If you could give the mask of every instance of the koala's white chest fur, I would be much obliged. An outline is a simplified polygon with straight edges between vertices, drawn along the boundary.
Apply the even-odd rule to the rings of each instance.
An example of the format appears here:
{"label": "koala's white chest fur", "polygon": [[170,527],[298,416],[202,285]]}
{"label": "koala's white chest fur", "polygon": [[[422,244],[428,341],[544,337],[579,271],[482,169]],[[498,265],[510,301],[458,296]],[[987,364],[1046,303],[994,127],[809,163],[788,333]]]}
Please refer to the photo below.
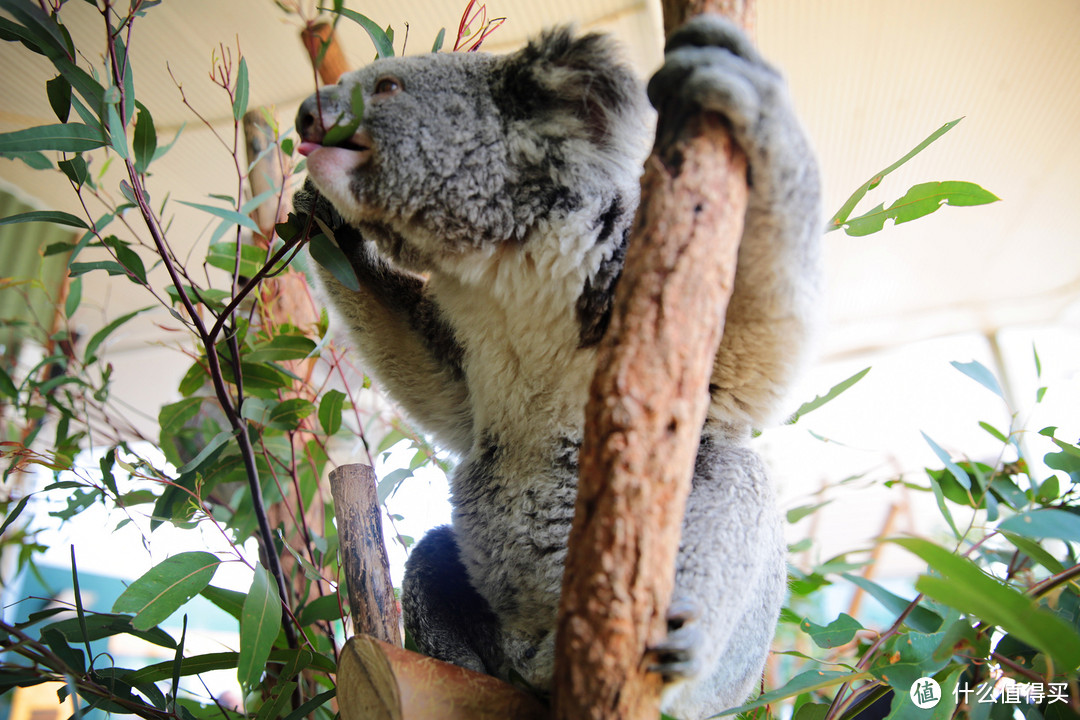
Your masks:
{"label": "koala's white chest fur", "polygon": [[580,323],[575,306],[588,272],[600,261],[599,251],[561,252],[556,249],[563,244],[588,244],[588,236],[577,235],[561,244],[558,237],[577,228],[565,227],[553,237],[531,237],[526,243],[502,245],[483,264],[473,264],[471,273],[452,277],[437,275],[430,278],[429,290],[445,313],[464,352],[463,366],[474,423],[474,435],[481,440],[485,433],[497,431],[502,443],[511,442],[517,447],[549,442],[553,434],[579,432],[584,420],[584,404],[595,367],[595,349],[580,347]]}

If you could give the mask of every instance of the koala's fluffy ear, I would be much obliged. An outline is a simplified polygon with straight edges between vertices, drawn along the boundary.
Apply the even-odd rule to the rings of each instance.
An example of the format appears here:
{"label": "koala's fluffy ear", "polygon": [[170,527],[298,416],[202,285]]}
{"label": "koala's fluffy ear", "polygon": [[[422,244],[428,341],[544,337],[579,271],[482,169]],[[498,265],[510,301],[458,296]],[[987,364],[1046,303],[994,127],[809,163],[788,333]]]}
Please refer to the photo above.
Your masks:
{"label": "koala's fluffy ear", "polygon": [[[600,145],[612,135],[619,118],[618,113],[634,106],[640,93],[634,75],[623,63],[612,40],[604,35],[592,34],[576,37],[569,27],[559,27],[542,33],[519,51],[503,58],[499,78],[493,88],[494,97],[506,116],[514,120],[527,120],[539,127],[554,119],[577,118],[587,139]],[[551,131],[564,136],[572,129],[560,124]]]}

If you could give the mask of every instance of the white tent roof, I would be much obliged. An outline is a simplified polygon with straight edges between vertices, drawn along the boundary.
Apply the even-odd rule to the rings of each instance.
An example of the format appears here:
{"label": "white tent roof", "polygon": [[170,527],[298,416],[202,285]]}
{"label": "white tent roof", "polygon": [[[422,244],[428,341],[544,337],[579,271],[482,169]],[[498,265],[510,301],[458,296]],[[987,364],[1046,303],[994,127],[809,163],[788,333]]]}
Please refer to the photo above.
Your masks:
{"label": "white tent roof", "polygon": [[[827,235],[830,332],[824,347],[826,356],[838,357],[924,338],[971,330],[990,331],[1020,323],[1078,323],[1080,312],[1080,42],[1080,5],[1070,0],[1017,3],[1006,0],[880,0],[870,3],[759,0],[758,45],[785,73],[818,152],[826,178],[827,212],[832,212],[857,187],[947,121],[963,116],[965,121],[885,183],[865,204],[893,201],[914,183],[930,180],[967,180],[979,183],[1004,201],[979,208],[945,208],[928,218],[866,238]],[[230,155],[182,102],[171,72],[192,106],[231,139],[228,97],[207,80],[212,56],[241,48],[251,73],[251,105],[274,106],[283,125],[289,127],[298,102],[312,91],[313,77],[298,35],[302,23],[267,0],[185,0],[155,7],[137,24],[133,39],[139,95],[153,113],[162,143],[185,124],[179,143],[155,168],[148,188],[155,198],[201,202],[210,193],[236,194],[237,180]],[[543,25],[572,21],[584,29],[608,29],[619,35],[644,75],[660,62],[659,3],[616,0],[526,2],[522,0],[488,0],[490,14],[509,18],[484,46],[491,51],[510,50]],[[0,57],[0,132],[55,122],[45,98],[44,82],[55,74],[45,59],[3,42]],[[452,35],[465,2],[422,0],[371,0],[355,8],[397,31],[398,49],[408,22],[408,53],[427,51],[440,26]],[[0,160],[0,183],[39,206],[82,214],[67,182],[59,173],[39,173],[16,161]],[[99,307],[83,316],[89,329],[149,300],[138,287],[91,274],[83,295]],[[173,203],[171,240],[179,246],[204,247],[214,224],[198,211]],[[96,49],[104,26],[91,4],[68,2],[63,11],[78,46]],[[127,350],[136,366],[160,328],[176,322],[163,311],[118,338],[112,356]],[[354,68],[374,56],[361,28],[343,20],[338,33]],[[115,194],[120,177],[113,168],[105,184]]]}

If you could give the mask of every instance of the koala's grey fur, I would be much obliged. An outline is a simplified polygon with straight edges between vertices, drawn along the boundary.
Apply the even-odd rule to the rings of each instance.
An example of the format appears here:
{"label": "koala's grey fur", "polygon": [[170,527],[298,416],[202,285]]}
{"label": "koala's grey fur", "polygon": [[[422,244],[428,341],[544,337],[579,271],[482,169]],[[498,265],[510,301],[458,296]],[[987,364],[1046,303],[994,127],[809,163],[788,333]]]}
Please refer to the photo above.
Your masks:
{"label": "koala's grey fur", "polygon": [[[323,269],[325,292],[349,329],[367,370],[437,442],[462,457],[451,478],[453,525],[432,531],[411,551],[402,592],[406,625],[422,652],[504,678],[516,673],[538,689],[548,688],[552,669],[555,624],[567,535],[573,514],[586,396],[639,197],[639,178],[652,128],[644,93],[605,37],[551,30],[512,55],[446,54],[378,61],[307,100],[297,118],[311,181],[328,203],[315,204],[310,187],[297,195],[298,213],[314,212],[328,225],[356,272],[362,290],[350,292]],[[758,683],[785,589],[785,562],[780,520],[765,467],[747,445],[751,428],[768,422],[804,355],[818,307],[819,183],[816,166],[781,79],[734,28],[718,18],[697,19],[670,39],[664,65],[648,88],[667,123],[698,107],[723,115],[749,160],[750,197],[735,286],[710,388],[712,402],[701,440],[679,555],[670,637],[659,646],[665,713],[697,719],[741,702]],[[356,135],[343,148],[320,147],[325,127],[350,120],[350,98],[358,87],[367,106]]]}

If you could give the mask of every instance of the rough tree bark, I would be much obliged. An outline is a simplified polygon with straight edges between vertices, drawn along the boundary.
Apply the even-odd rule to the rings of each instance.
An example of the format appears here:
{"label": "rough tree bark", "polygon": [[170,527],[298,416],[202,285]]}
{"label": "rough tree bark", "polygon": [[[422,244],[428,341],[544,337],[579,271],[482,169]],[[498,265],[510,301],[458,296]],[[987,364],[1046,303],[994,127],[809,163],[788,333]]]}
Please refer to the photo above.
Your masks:
{"label": "rough tree bark", "polygon": [[[661,677],[645,670],[651,662],[646,649],[664,637],[682,518],[708,399],[707,389],[730,297],[747,198],[745,159],[717,117],[702,113],[677,127],[660,107],[657,140],[642,181],[642,200],[617,293],[611,325],[602,343],[586,410],[586,428],[580,460],[580,483],[563,584],[557,639],[553,700],[554,717],[563,720],[601,719],[652,720],[658,716]],[[706,11],[722,13],[745,27],[751,25],[752,1],[664,0],[665,29],[668,34],[692,15]]]}

